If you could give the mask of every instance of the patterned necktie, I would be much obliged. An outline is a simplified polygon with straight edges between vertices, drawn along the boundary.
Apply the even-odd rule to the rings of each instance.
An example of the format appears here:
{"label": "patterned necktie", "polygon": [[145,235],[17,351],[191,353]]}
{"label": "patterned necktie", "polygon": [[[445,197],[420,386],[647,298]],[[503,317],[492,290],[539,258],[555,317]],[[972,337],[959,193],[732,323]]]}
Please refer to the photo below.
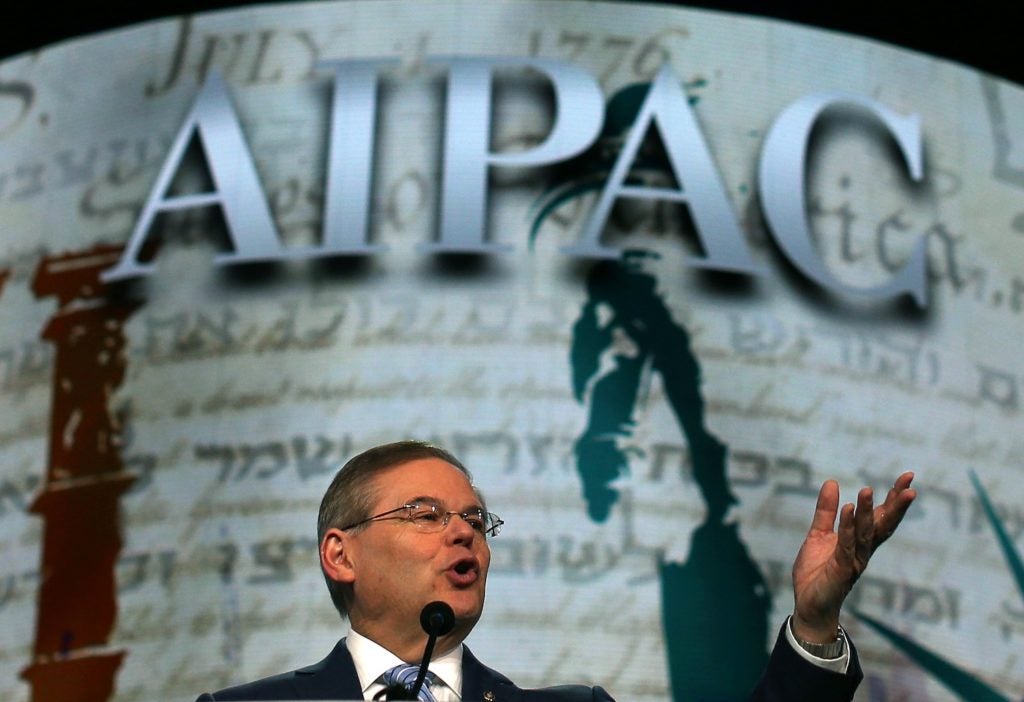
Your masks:
{"label": "patterned necktie", "polygon": [[[386,671],[382,676],[385,686],[399,685],[408,690],[412,689],[419,671],[419,665],[402,664],[394,667]],[[434,677],[433,673],[428,671],[423,684],[416,698],[422,702],[436,702],[435,698],[429,689]]]}

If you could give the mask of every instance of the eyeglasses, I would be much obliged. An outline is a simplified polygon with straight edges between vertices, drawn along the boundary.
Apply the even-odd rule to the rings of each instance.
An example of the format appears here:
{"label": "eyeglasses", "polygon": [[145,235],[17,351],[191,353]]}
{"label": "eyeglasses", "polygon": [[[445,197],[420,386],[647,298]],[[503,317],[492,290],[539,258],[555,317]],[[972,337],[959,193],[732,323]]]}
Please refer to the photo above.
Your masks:
{"label": "eyeglasses", "polygon": [[422,532],[440,532],[446,527],[452,515],[459,516],[484,537],[492,537],[498,535],[504,522],[498,515],[478,508],[464,512],[444,510],[438,503],[424,501],[411,503],[370,517],[342,528],[342,532],[370,522],[388,518],[406,520]]}

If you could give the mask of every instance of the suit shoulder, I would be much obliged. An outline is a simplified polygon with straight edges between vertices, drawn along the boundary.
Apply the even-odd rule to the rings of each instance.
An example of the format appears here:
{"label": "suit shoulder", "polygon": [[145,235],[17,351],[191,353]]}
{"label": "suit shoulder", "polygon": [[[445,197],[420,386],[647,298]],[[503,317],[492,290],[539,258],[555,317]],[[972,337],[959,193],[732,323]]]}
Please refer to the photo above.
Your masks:
{"label": "suit shoulder", "polygon": [[299,699],[295,683],[296,671],[292,671],[220,690],[210,695],[202,695],[197,702],[214,702],[287,700]]}
{"label": "suit shoulder", "polygon": [[357,675],[343,639],[327,657],[315,664],[289,672],[268,677],[200,696],[196,702],[276,701],[285,700],[328,700],[361,698],[361,692]]}
{"label": "suit shoulder", "polygon": [[503,674],[482,664],[466,646],[463,652],[463,696],[464,700],[493,699],[487,696],[489,690],[498,693],[492,698],[501,700],[512,699],[521,702],[614,702],[613,698],[602,688],[578,684],[574,684],[532,689],[520,688]]}
{"label": "suit shoulder", "polygon": [[523,690],[523,700],[531,702],[614,702],[612,697],[600,686],[594,687],[578,684],[570,684],[543,688]]}

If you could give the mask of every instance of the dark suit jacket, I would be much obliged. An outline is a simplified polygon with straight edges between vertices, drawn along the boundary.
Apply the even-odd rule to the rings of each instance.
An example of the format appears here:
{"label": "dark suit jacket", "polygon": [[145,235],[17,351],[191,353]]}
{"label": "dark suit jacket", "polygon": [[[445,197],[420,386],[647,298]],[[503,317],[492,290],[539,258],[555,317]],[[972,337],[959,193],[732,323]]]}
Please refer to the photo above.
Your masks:
{"label": "dark suit jacket", "polygon": [[[287,673],[200,696],[197,702],[308,700],[362,700],[362,692],[351,656],[342,639],[325,659],[316,664]],[[851,669],[844,675],[833,673],[814,666],[801,658],[784,639],[785,633],[781,631],[766,670],[750,700],[760,702],[836,702],[850,700],[862,676],[855,650],[851,649]],[[481,664],[468,649],[463,650],[463,701],[469,702],[613,702],[611,697],[603,688],[580,685],[568,685],[538,689],[521,689],[501,674]],[[679,702],[687,698],[678,696]]]}

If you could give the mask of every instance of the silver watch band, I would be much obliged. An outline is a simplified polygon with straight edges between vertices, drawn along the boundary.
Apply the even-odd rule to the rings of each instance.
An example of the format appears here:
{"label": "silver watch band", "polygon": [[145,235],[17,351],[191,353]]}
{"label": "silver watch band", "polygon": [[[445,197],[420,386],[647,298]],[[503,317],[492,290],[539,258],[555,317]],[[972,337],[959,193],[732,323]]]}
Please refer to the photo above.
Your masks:
{"label": "silver watch band", "polygon": [[[814,643],[802,640],[794,635],[793,637],[802,649],[816,657],[827,660],[832,660],[840,658],[843,654],[845,641],[842,634],[841,630],[837,630],[836,640],[828,643]],[[791,623],[790,628],[792,632]]]}

